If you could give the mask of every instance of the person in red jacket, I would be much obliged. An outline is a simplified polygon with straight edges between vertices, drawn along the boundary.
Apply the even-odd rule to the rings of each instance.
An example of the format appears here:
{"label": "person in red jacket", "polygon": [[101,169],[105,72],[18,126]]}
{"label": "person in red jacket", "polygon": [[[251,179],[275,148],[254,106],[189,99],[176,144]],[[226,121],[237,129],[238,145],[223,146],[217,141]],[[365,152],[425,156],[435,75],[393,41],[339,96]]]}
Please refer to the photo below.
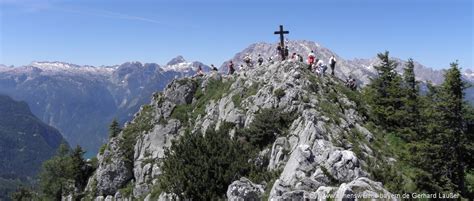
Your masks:
{"label": "person in red jacket", "polygon": [[308,67],[310,70],[315,62],[315,56],[314,51],[310,51],[312,52],[308,55],[308,61],[309,67]]}

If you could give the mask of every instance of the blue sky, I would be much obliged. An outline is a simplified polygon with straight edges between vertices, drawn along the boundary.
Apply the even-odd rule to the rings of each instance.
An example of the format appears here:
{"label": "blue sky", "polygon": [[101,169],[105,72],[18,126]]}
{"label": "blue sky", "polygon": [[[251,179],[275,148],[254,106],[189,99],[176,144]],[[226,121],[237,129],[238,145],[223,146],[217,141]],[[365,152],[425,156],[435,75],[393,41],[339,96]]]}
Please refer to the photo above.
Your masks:
{"label": "blue sky", "polygon": [[198,60],[208,64],[214,63],[218,65],[252,43],[263,41],[268,42],[276,42],[278,38],[273,33],[281,23],[290,31],[289,39],[302,39],[315,41],[347,59],[356,58],[372,58],[380,51],[389,50],[391,55],[404,59],[411,57],[425,65],[436,68],[444,68],[457,59],[464,69],[473,68],[473,4],[471,0],[357,0],[294,0],[290,1],[276,0],[253,1],[249,0],[206,0],[202,1],[166,0],[131,0],[127,1],[119,0],[110,1],[100,0],[0,0],[0,63],[8,65],[24,65],[34,61],[62,61],[85,65],[112,65],[130,61],[153,62],[164,64],[176,55],[182,55],[189,60]]}

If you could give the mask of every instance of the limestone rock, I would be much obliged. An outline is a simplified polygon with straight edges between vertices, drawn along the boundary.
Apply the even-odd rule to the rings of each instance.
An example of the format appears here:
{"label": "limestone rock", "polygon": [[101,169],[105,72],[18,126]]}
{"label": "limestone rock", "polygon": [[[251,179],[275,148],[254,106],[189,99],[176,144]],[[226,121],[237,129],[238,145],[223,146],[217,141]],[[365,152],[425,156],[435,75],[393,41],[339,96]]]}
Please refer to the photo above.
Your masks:
{"label": "limestone rock", "polygon": [[271,152],[269,161],[268,170],[274,170],[279,168],[283,166],[288,158],[288,153],[290,150],[289,144],[286,138],[284,137],[279,137],[281,138],[277,138],[273,144]]}
{"label": "limestone rock", "polygon": [[187,104],[191,103],[194,94],[197,88],[197,84],[190,79],[178,79],[173,81],[166,87],[166,88],[164,92],[164,97],[171,102],[176,104],[178,105],[183,104]]}
{"label": "limestone rock", "polygon": [[154,127],[153,130],[146,134],[139,137],[135,145],[134,154],[135,152],[133,173],[136,180],[133,192],[135,196],[140,196],[148,194],[154,181],[160,173],[158,160],[164,157],[164,148],[171,146],[171,141],[179,135],[179,130],[181,127],[181,123],[177,120],[171,118],[165,125],[159,124]]}
{"label": "limestone rock", "polygon": [[344,150],[340,151],[338,150],[333,152],[332,152],[327,161],[325,165],[331,175],[339,181],[344,182],[352,181],[360,176],[360,170],[359,163],[358,159],[352,151]]}
{"label": "limestone rock", "polygon": [[177,194],[167,193],[161,193],[158,199],[158,201],[168,201],[172,200],[175,201],[179,201],[180,199],[175,195]]}
{"label": "limestone rock", "polygon": [[243,200],[261,200],[261,197],[264,192],[264,186],[252,183],[248,178],[242,177],[241,179],[233,182],[228,187],[226,195],[227,195],[228,200],[234,201]]}
{"label": "limestone rock", "polygon": [[108,195],[105,199],[104,201],[113,201],[114,198],[112,197],[114,196]]}
{"label": "limestone rock", "polygon": [[383,188],[382,183],[373,181],[367,178],[363,177],[362,177],[352,181],[346,185],[341,184],[338,191],[345,191],[347,196],[347,192],[351,192],[355,195],[360,197],[360,196],[364,197],[368,199],[374,199],[397,200],[397,198],[392,194],[390,192]]}
{"label": "limestone rock", "polygon": [[108,145],[108,149],[106,149],[103,155],[99,159],[99,166],[96,171],[97,190],[100,195],[114,195],[119,188],[123,186],[133,178],[133,173],[128,162],[125,159],[123,151],[119,147],[119,138],[115,138],[110,141]]}

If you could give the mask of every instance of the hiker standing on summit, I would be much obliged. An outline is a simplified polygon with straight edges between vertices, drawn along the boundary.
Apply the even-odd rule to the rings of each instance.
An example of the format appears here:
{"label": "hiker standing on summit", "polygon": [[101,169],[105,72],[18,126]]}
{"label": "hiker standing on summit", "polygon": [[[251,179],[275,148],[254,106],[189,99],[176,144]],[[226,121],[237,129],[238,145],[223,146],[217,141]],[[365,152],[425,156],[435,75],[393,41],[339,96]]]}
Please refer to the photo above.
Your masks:
{"label": "hiker standing on summit", "polygon": [[218,72],[217,71],[219,70],[213,65],[215,64],[211,64],[211,67],[212,71]]}
{"label": "hiker standing on summit", "polygon": [[201,77],[205,75],[202,69],[202,68],[200,64],[199,66],[194,77]]}
{"label": "hiker standing on summit", "polygon": [[333,76],[335,75],[334,68],[335,70],[336,60],[334,56],[334,55],[332,55],[329,61],[330,66],[331,70],[331,75]]}
{"label": "hiker standing on summit", "polygon": [[257,61],[259,64],[260,67],[262,65],[264,61],[263,57],[259,54],[258,53],[258,59]]}
{"label": "hiker standing on summit", "polygon": [[284,53],[283,55],[283,49],[280,44],[279,46],[278,44],[277,49],[277,55],[283,58],[280,59],[283,60],[284,60],[283,57]]}
{"label": "hiker standing on summit", "polygon": [[234,65],[232,61],[231,60],[228,66],[228,75],[233,75],[235,71]]}
{"label": "hiker standing on summit", "polygon": [[311,70],[315,61],[315,55],[313,49],[308,56],[308,61],[309,67],[307,67]]}
{"label": "hiker standing on summit", "polygon": [[251,62],[251,57],[248,53],[244,58],[244,62],[246,63],[247,67],[252,67],[253,66]]}

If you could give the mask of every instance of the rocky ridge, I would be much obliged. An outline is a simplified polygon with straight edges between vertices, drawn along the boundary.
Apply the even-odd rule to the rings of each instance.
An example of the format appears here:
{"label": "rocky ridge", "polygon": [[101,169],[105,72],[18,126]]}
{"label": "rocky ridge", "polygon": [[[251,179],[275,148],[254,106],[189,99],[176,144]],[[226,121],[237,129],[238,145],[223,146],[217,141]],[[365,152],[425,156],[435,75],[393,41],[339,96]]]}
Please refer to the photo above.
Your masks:
{"label": "rocky ridge", "polygon": [[227,194],[229,200],[260,199],[267,195],[270,200],[284,200],[321,199],[335,197],[339,199],[356,195],[388,196],[392,195],[379,182],[373,181],[369,170],[371,165],[368,161],[388,161],[388,157],[374,154],[373,142],[378,138],[364,123],[364,117],[358,97],[358,93],[346,89],[337,77],[318,77],[307,70],[304,62],[284,61],[253,68],[244,69],[233,76],[222,76],[216,72],[201,78],[187,78],[173,80],[162,92],[154,94],[153,99],[149,105],[144,105],[118,136],[110,139],[103,151],[98,154],[99,167],[89,180],[86,190],[89,195],[118,200],[129,200],[133,198],[140,198],[145,200],[168,199],[171,195],[163,193],[157,195],[154,188],[157,184],[160,173],[160,161],[163,157],[165,148],[170,146],[172,140],[184,134],[186,129],[196,132],[204,132],[208,129],[217,129],[225,122],[235,123],[236,128],[244,128],[249,126],[260,111],[266,108],[277,108],[281,111],[296,114],[297,118],[291,124],[288,135],[277,138],[271,147],[262,150],[261,154],[269,159],[267,170],[281,172],[276,180],[267,184],[254,184],[250,180],[243,178],[230,184]]}
{"label": "rocky ridge", "polygon": [[[350,75],[357,77],[359,84],[364,85],[368,84],[370,82],[370,78],[375,76],[376,72],[373,66],[379,62],[376,56],[372,58],[357,59],[350,59],[344,58],[316,42],[305,40],[291,40],[286,43],[289,49],[290,54],[295,53],[302,55],[306,62],[307,55],[313,50],[315,52],[316,58],[321,59],[327,64],[331,56],[334,55],[337,61],[336,70],[336,74],[339,78],[344,79]],[[244,63],[243,60],[246,55],[249,55],[255,62],[257,59],[259,54],[266,60],[271,57],[275,60],[279,60],[276,48],[277,44],[261,42],[251,45],[235,55],[231,60],[239,66]],[[425,66],[415,61],[415,73],[417,77],[417,80],[424,82],[430,81],[434,84],[441,84],[443,80],[443,70],[436,70]],[[467,81],[473,83],[474,81],[474,75],[471,69],[467,68],[463,74],[463,78]],[[400,64],[396,70],[401,74],[407,61],[402,59],[393,57],[392,58]],[[221,65],[221,70],[226,70],[228,60]]]}

